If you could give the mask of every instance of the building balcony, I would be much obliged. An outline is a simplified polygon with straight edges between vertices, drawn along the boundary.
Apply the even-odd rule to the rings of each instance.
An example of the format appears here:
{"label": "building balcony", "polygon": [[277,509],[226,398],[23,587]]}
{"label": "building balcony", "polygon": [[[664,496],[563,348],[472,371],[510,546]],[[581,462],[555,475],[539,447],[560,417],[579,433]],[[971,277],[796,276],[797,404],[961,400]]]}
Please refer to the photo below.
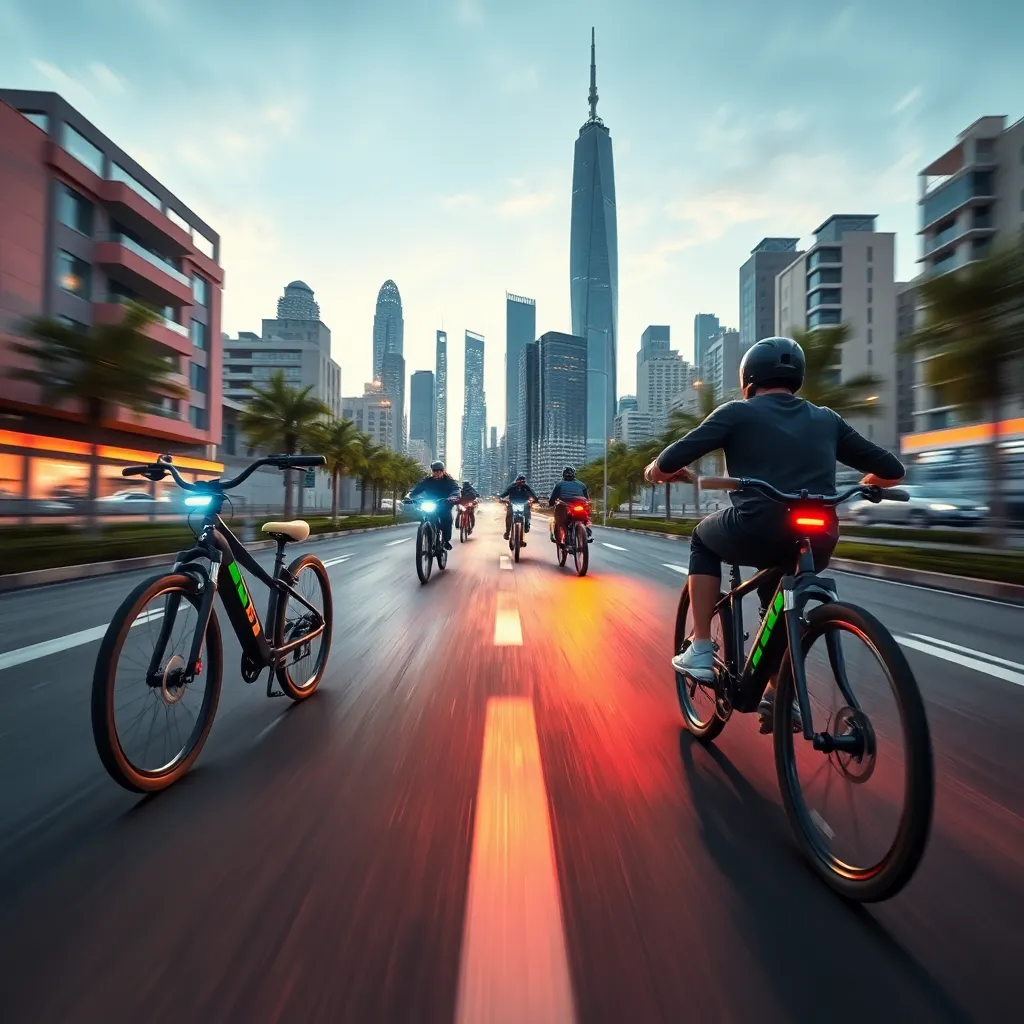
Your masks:
{"label": "building balcony", "polygon": [[[188,328],[165,317],[161,317],[157,322],[148,326],[145,333],[159,345],[181,355],[191,355],[193,348]],[[123,316],[123,307],[119,302],[96,303],[93,307],[94,322],[100,324],[118,324]]]}
{"label": "building balcony", "polygon": [[193,302],[191,282],[188,277],[161,257],[153,253],[126,236],[113,234],[95,244],[94,260],[105,267],[111,277],[122,282],[158,306],[191,306]]}
{"label": "building balcony", "polygon": [[159,207],[154,205],[124,182],[105,179],[100,187],[100,197],[111,209],[118,220],[143,237],[152,238],[171,254],[178,257],[192,254],[194,250],[192,240],[188,233],[168,218]]}
{"label": "building balcony", "polygon": [[966,170],[950,178],[924,196],[919,203],[921,211],[921,226],[918,233],[923,234],[934,225],[964,208],[980,204],[989,204],[995,200],[994,173],[990,170]]}

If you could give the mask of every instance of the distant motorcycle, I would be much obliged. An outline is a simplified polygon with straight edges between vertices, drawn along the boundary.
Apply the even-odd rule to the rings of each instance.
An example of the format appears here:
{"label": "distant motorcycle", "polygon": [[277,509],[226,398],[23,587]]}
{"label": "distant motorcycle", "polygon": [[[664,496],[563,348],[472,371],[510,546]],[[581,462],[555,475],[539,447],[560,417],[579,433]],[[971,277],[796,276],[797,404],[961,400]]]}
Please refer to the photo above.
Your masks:
{"label": "distant motorcycle", "polygon": [[586,525],[589,518],[589,502],[580,498],[567,501],[557,500],[555,505],[564,507],[567,512],[568,521],[564,529],[553,527],[559,566],[564,566],[570,554],[572,555],[576,572],[579,577],[584,576],[589,568],[589,544],[586,531]]}

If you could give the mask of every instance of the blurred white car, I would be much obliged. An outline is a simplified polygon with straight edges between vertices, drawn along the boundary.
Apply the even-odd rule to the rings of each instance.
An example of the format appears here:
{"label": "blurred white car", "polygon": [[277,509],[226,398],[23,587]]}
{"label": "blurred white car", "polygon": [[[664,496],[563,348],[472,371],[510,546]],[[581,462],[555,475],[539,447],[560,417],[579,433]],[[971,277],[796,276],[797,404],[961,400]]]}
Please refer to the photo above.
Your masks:
{"label": "blurred white car", "polygon": [[944,492],[934,485],[909,485],[901,488],[910,494],[910,500],[906,502],[884,500],[876,504],[866,500],[853,501],[848,507],[847,515],[850,520],[862,524],[893,524],[923,527],[935,525],[969,526],[982,524],[989,511],[988,506],[979,502],[976,498],[964,494],[952,495]]}

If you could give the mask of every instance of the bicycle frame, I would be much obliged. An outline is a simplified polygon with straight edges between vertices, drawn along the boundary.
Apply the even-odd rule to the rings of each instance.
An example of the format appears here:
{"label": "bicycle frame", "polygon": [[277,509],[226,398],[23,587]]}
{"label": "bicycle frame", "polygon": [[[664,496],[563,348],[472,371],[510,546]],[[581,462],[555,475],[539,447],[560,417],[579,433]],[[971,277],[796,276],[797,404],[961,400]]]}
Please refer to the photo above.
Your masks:
{"label": "bicycle frame", "polygon": [[[295,579],[288,574],[284,566],[284,542],[278,541],[273,574],[268,574],[249,553],[220,517],[219,509],[207,513],[195,547],[177,553],[172,571],[190,575],[196,580],[202,597],[197,625],[184,674],[185,682],[191,682],[201,665],[200,654],[217,591],[221,590],[221,599],[244,653],[254,668],[253,681],[264,668],[276,666],[282,657],[323,633],[325,624],[321,613],[294,588]],[[313,613],[315,628],[300,638],[277,647],[272,646],[273,637],[266,632],[276,620],[279,600],[285,592]],[[148,678],[151,683],[162,661],[181,599],[180,594],[167,597],[160,633],[149,667]],[[244,580],[238,568],[239,564],[268,587],[269,593],[265,624],[261,624]],[[206,558],[217,568],[213,576],[199,560]]]}
{"label": "bicycle frame", "polygon": [[[777,567],[762,570],[743,583],[738,566],[731,566],[729,591],[715,607],[729,606],[732,623],[732,650],[726,651],[726,664],[734,684],[734,708],[742,714],[756,711],[770,680],[779,670],[788,654],[801,714],[805,740],[815,740],[805,676],[801,633],[806,622],[805,611],[809,602],[827,603],[838,598],[835,580],[816,575],[809,538],[803,538],[800,543],[795,574],[782,576],[752,644],[749,655],[744,652],[745,634],[743,626],[742,600],[768,579],[777,576],[780,571]],[[829,635],[826,640],[830,660],[845,698],[854,707],[858,706],[847,681],[842,653],[837,637]],[[781,617],[785,629],[776,629]]]}

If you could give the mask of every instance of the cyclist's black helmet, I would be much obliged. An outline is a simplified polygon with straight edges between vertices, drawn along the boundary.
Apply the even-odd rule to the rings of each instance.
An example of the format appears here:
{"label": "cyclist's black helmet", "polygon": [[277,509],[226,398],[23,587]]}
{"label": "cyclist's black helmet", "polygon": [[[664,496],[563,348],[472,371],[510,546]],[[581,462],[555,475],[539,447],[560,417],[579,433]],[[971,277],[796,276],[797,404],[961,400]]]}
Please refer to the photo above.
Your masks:
{"label": "cyclist's black helmet", "polygon": [[462,484],[463,487],[471,487],[471,482],[467,480],[464,480]]}
{"label": "cyclist's black helmet", "polygon": [[516,476],[516,483],[526,483],[526,476],[521,473]]}
{"label": "cyclist's black helmet", "polygon": [[792,339],[784,337],[773,337],[760,340],[746,351],[742,359],[739,372],[741,389],[745,395],[748,388],[784,387],[795,393],[803,384],[806,366],[804,353],[800,345]]}
{"label": "cyclist's black helmet", "polygon": [[574,467],[570,466],[566,466],[562,472],[562,479],[565,481],[573,481],[576,477],[576,471]]}
{"label": "cyclist's black helmet", "polygon": [[443,472],[445,468],[444,463],[438,460],[431,463],[430,468],[430,472]]}

